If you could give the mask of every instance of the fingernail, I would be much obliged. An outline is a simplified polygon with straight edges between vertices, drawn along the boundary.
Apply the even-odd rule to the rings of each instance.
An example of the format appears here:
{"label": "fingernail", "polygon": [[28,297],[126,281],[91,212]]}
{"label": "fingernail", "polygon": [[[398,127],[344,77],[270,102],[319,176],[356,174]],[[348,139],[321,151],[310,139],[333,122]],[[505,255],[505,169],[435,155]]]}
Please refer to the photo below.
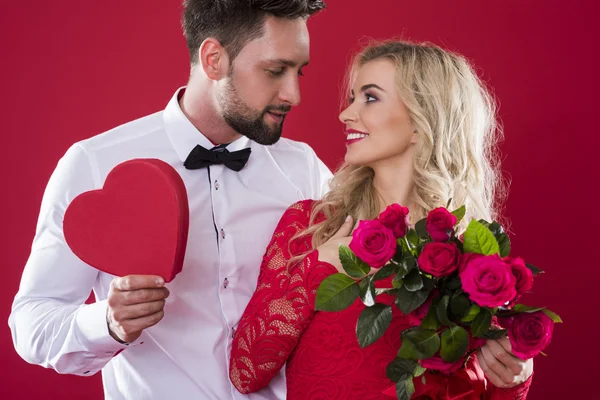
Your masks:
{"label": "fingernail", "polygon": [[158,286],[162,286],[164,283],[164,279],[162,278],[158,278],[156,279],[156,283]]}
{"label": "fingernail", "polygon": [[345,222],[349,222],[351,220],[351,216],[349,215],[348,215],[345,220]]}

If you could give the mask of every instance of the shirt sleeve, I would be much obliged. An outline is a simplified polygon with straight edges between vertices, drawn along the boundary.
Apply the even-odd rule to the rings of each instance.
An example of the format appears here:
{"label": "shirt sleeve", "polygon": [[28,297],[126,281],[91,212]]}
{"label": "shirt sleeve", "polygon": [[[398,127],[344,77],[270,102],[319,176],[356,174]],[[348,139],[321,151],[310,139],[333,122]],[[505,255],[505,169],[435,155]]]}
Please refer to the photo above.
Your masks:
{"label": "shirt sleeve", "polygon": [[310,248],[300,239],[294,239],[294,235],[308,226],[312,201],[304,201],[292,205],[281,218],[263,259],[256,290],[241,319],[232,344],[230,371],[230,379],[239,392],[246,394],[260,390],[268,384],[284,365],[313,316],[316,290],[323,279],[336,271],[335,267],[327,263],[319,262],[316,249],[290,267],[288,263],[293,254],[301,254]]}
{"label": "shirt sleeve", "polygon": [[19,290],[14,300],[9,321],[14,346],[19,355],[28,362],[55,369],[59,373],[82,375],[91,375],[99,371],[112,357],[126,346],[119,343],[110,336],[106,320],[107,304],[106,300],[85,305],[99,272],[76,257],[66,243],[63,232],[63,217],[69,203],[80,193],[98,188],[99,184],[94,178],[94,170],[84,149],[76,144],[70,148],[60,161],[50,179],[43,197],[40,213],[30,255],[23,272]]}

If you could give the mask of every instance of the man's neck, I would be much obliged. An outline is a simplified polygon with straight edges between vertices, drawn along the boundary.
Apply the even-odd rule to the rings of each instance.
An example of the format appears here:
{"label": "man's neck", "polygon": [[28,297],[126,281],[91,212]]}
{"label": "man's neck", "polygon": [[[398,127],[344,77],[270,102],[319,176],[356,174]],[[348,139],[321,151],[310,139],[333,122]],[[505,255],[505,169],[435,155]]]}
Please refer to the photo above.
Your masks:
{"label": "man's neck", "polygon": [[188,85],[179,101],[180,108],[189,121],[210,141],[215,145],[230,143],[240,138],[240,134],[233,130],[216,110],[212,95],[209,90],[203,89],[200,85]]}

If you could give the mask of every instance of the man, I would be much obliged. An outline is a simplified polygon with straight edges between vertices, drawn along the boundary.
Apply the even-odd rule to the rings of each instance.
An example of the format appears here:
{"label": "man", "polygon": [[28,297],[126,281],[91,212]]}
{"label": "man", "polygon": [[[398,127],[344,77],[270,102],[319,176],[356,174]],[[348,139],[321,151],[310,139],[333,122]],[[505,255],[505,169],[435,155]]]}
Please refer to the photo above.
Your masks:
{"label": "man", "polygon": [[[331,174],[308,145],[280,138],[286,115],[300,100],[298,79],[309,59],[309,38],[305,19],[326,6],[319,0],[185,0],[183,22],[192,65],[188,86],[177,91],[164,111],[139,119],[72,146],[60,161],[45,191],[33,246],[9,320],[15,347],[24,360],[65,373],[88,376],[102,370],[106,399],[285,399],[285,379],[279,375],[269,388],[249,396],[240,395],[228,381],[228,359],[234,330],[255,287],[262,256],[280,216],[289,205],[303,198],[320,198]],[[79,260],[68,248],[62,230],[62,218],[71,200],[82,192],[101,188],[108,173],[119,163],[136,158],[158,158],[170,164],[182,177],[189,197],[190,225],[183,271],[169,285],[157,276],[132,276],[117,278],[97,270]],[[229,161],[206,166],[204,148],[219,152]],[[92,288],[98,301],[84,305]]]}

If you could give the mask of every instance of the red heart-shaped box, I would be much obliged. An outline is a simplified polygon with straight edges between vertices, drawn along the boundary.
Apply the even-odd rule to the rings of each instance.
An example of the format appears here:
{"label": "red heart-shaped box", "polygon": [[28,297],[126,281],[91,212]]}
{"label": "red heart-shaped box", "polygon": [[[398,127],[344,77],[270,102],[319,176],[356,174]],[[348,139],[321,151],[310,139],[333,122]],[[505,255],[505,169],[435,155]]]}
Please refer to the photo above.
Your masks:
{"label": "red heart-shaped box", "polygon": [[66,211],[63,222],[64,236],[71,250],[84,262],[102,271],[118,276],[137,274],[162,276],[168,283],[181,271],[187,242],[189,219],[189,212],[186,188],[180,176],[169,164],[157,159],[134,159],[119,164],[108,174],[103,188],[82,193],[71,202]]}

